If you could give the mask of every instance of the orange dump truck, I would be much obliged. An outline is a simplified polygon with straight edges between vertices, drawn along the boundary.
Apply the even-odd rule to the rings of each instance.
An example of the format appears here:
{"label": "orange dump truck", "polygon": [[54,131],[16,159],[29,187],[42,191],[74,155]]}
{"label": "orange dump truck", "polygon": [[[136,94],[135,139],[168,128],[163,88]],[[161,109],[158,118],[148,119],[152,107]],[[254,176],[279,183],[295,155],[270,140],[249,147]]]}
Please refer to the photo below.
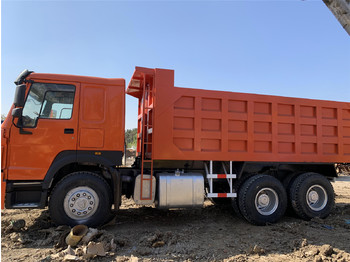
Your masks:
{"label": "orange dump truck", "polygon": [[35,73],[27,70],[21,73],[15,82],[17,86],[13,107],[2,125],[2,204],[7,208],[43,208],[48,205],[52,220],[57,224],[84,224],[95,226],[102,224],[117,210],[121,202],[121,196],[132,197],[137,204],[143,205],[154,204],[159,208],[193,208],[202,206],[205,198],[210,198],[216,203],[230,201],[233,208],[249,222],[259,225],[279,221],[288,207],[303,219],[328,216],[334,204],[334,193],[330,180],[337,176],[334,163],[350,163],[350,103],[183,88],[174,87],[174,71],[136,67],[126,92],[139,100],[138,114],[137,157],[131,168],[122,166],[124,147],[125,95],[125,80],[121,79],[109,79],[79,76]]}

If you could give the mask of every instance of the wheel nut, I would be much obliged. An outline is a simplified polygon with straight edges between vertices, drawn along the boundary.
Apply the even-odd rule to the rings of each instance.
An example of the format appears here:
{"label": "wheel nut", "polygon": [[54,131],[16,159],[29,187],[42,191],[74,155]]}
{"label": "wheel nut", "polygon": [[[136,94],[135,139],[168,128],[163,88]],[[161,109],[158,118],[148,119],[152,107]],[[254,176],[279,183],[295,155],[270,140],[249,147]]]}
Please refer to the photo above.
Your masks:
{"label": "wheel nut", "polygon": [[70,203],[70,207],[73,207],[75,205],[71,204]]}
{"label": "wheel nut", "polygon": [[91,196],[88,196],[88,199],[91,199]]}
{"label": "wheel nut", "polygon": [[80,197],[80,194],[77,194],[77,197]]}
{"label": "wheel nut", "polygon": [[90,205],[93,205],[93,203],[94,202],[90,201]]}
{"label": "wheel nut", "polygon": [[76,213],[79,215],[81,215],[81,212]]}
{"label": "wheel nut", "polygon": [[83,214],[87,214],[87,211],[84,211]]}
{"label": "wheel nut", "polygon": [[72,201],[75,201],[75,198],[72,198]]}
{"label": "wheel nut", "polygon": [[77,211],[74,209],[72,209],[73,214],[75,212]]}
{"label": "wheel nut", "polygon": [[83,193],[83,196],[86,196],[86,193]]}
{"label": "wheel nut", "polygon": [[92,208],[90,207],[88,207],[88,210],[92,210]]}

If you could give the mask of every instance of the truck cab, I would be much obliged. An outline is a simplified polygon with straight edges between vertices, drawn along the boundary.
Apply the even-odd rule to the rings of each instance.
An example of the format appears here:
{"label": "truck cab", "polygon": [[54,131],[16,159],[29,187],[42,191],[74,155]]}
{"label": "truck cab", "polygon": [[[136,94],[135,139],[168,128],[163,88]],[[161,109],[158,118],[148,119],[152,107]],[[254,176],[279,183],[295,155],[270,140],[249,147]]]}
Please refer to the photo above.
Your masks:
{"label": "truck cab", "polygon": [[4,203],[6,208],[24,208],[33,207],[42,208],[46,206],[48,194],[67,171],[86,171],[105,170],[106,177],[111,167],[121,165],[124,146],[125,79],[109,79],[93,77],[36,73],[24,70],[15,82],[17,86],[14,104],[1,127],[2,137],[2,209]]}

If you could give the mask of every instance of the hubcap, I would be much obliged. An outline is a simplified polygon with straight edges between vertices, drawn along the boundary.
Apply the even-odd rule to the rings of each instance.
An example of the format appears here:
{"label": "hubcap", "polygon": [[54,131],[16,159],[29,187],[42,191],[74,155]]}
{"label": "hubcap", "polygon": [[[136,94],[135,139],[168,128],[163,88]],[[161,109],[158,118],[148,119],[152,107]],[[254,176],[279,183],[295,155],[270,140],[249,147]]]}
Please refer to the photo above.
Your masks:
{"label": "hubcap", "polygon": [[262,188],[257,194],[255,200],[255,206],[258,212],[261,214],[266,216],[274,213],[278,207],[279,201],[276,191],[271,188]]}
{"label": "hubcap", "polygon": [[312,185],[308,190],[306,194],[306,198],[307,204],[311,210],[315,211],[319,211],[321,210],[327,205],[328,201],[328,196],[325,189],[320,185]]}
{"label": "hubcap", "polygon": [[99,199],[95,191],[89,187],[84,186],[78,187],[71,190],[66,194],[64,201],[64,209],[66,213],[70,218],[75,219],[84,219],[88,218],[94,214],[99,204]]}

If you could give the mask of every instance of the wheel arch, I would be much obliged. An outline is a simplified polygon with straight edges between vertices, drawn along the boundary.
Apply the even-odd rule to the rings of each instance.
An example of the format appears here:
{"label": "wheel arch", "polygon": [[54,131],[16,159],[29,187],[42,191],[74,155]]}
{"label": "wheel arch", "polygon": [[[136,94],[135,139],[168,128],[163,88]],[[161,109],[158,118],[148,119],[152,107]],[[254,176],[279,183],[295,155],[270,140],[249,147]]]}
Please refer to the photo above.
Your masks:
{"label": "wheel arch", "polygon": [[56,156],[47,172],[45,177],[43,181],[42,187],[44,190],[48,190],[52,188],[56,183],[66,175],[70,173],[69,171],[103,171],[104,169],[108,169],[117,165],[121,163],[121,159],[123,154],[119,151],[100,152],[97,156],[94,151],[62,151]]}
{"label": "wheel arch", "polygon": [[105,180],[112,190],[114,206],[118,208],[121,202],[121,177],[115,166],[121,164],[123,153],[119,151],[107,151],[97,152],[100,154],[95,154],[95,151],[63,151],[57,155],[50,167],[43,181],[42,186],[43,191],[45,194],[43,201],[47,203],[47,200],[56,184],[69,174],[74,172],[83,171],[93,172]]}

